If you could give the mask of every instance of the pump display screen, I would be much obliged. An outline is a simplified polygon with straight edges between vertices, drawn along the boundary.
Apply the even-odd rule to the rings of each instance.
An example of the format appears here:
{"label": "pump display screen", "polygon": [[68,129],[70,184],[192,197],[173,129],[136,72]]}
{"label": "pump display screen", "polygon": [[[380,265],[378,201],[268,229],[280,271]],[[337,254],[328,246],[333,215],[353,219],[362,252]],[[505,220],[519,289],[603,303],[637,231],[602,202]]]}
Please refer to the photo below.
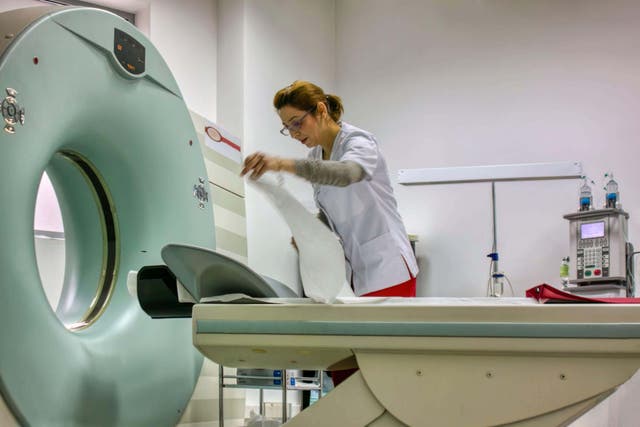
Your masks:
{"label": "pump display screen", "polygon": [[604,221],[600,221],[602,222],[584,223],[580,225],[581,229],[580,231],[581,239],[599,238],[605,236],[605,225]]}

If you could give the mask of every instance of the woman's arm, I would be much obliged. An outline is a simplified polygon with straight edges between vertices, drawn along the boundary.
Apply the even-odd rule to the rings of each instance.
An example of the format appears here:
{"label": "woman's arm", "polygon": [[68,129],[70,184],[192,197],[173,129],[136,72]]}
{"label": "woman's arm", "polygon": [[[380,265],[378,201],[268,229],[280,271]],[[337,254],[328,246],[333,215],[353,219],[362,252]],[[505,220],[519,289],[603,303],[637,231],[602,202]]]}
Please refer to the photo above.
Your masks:
{"label": "woman's arm", "polygon": [[268,170],[277,171],[285,171],[301,177],[313,183],[343,187],[362,180],[365,176],[365,171],[359,164],[353,161],[329,161],[309,159],[289,159],[270,156],[259,152],[251,155],[246,158],[241,176],[251,172],[250,178],[257,179]]}
{"label": "woman's arm", "polygon": [[358,163],[351,161],[329,161],[306,159],[295,159],[294,164],[295,174],[313,183],[342,187],[361,181],[365,176],[364,170]]}

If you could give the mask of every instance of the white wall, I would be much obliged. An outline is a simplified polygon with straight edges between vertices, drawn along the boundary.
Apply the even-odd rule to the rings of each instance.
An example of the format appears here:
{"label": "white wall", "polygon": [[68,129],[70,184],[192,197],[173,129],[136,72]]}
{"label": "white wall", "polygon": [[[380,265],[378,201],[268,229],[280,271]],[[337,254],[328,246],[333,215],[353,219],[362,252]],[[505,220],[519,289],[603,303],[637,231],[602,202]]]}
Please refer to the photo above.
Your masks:
{"label": "white wall", "polygon": [[[640,171],[636,166],[640,148],[636,141],[640,126],[637,114],[640,109],[640,46],[636,41],[640,36],[640,3],[633,1],[481,1],[429,1],[341,0],[337,2],[337,84],[346,104],[346,120],[377,133],[395,180],[397,169],[579,160],[600,186],[602,173],[611,168],[620,181],[622,205],[631,213],[631,240],[640,243],[640,236],[633,226],[640,213],[640,195],[634,186],[640,181]],[[399,204],[409,232],[420,235],[417,250],[422,271],[418,278],[418,294],[424,296],[484,296],[488,271],[487,255],[491,248],[490,183],[423,187],[395,187]],[[502,268],[508,273],[520,297],[528,287],[544,282],[557,285],[560,259],[568,253],[568,223],[561,216],[577,209],[579,181],[497,183],[498,241]],[[602,191],[596,191],[597,204],[602,202]]]}
{"label": "white wall", "polygon": [[[640,43],[640,3],[630,0],[537,1],[431,1],[338,0],[336,14],[336,76],[338,92],[345,100],[345,120],[377,133],[394,179],[398,169],[575,160],[582,160],[585,171],[601,185],[601,174],[610,169],[619,180],[623,206],[630,214],[630,239],[640,246],[640,234],[634,226],[640,219],[640,169],[636,166],[640,148],[636,141],[640,131]],[[420,187],[394,187],[408,231],[419,235],[417,251],[422,272],[418,277],[418,296],[482,296],[485,292],[489,265],[485,255],[491,251],[490,183]],[[568,224],[561,215],[577,210],[579,181],[497,183],[498,241],[502,267],[510,277],[519,297],[526,289],[540,283],[558,284],[560,258],[568,254]],[[636,426],[633,401],[640,384],[637,376],[611,398],[573,424],[577,426]],[[600,205],[603,193],[598,189],[595,196]]]}
{"label": "white wall", "polygon": [[[335,40],[334,1],[291,0],[233,1],[220,0],[221,48],[226,50],[219,60],[220,82],[224,81],[225,91],[218,104],[221,125],[243,136],[245,155],[257,150],[268,152],[277,155],[302,157],[306,155],[306,149],[278,133],[281,123],[272,105],[272,100],[276,91],[297,79],[311,79],[332,92],[335,87],[334,72],[335,68],[334,53]],[[282,219],[261,195],[249,186],[246,195],[249,263],[254,270],[279,280],[300,292],[296,253],[290,245],[290,231]],[[311,189],[309,185],[293,177],[287,177],[286,186],[309,207],[313,208]],[[231,55],[230,61],[241,69],[224,66],[227,61],[226,55]],[[237,28],[244,28],[243,34],[239,36]]]}
{"label": "white wall", "polygon": [[[220,38],[218,111],[220,123],[245,139],[245,155],[257,150],[293,157],[306,155],[306,149],[277,134],[279,123],[270,102],[275,91],[296,79],[308,79],[344,97],[346,111],[344,119],[378,134],[394,180],[399,168],[579,160],[600,185],[602,172],[611,168],[620,181],[623,206],[631,212],[631,239],[638,240],[633,227],[633,215],[640,202],[630,189],[637,176],[631,162],[639,150],[632,142],[638,129],[634,116],[640,80],[633,71],[639,60],[633,45],[638,7],[631,1],[604,4],[591,0],[580,3],[547,1],[509,2],[343,0],[337,1],[221,1],[219,18]],[[491,238],[490,184],[395,188],[408,231],[419,235],[417,249],[420,265],[418,292],[423,296],[477,296],[485,294]],[[576,209],[578,181],[497,183],[498,241],[502,268],[509,275],[518,295],[539,282],[557,283],[560,259],[568,253],[568,224],[561,216]],[[265,201],[249,187],[247,191],[249,263],[256,270],[290,284],[299,282],[295,274],[296,255],[289,246],[289,230]],[[289,177],[289,186],[309,208],[313,207],[309,186]],[[598,203],[603,192],[595,190]]]}
{"label": "white wall", "polygon": [[142,21],[141,28],[145,29],[148,25],[148,35],[167,63],[178,83],[186,103],[190,109],[212,120],[216,121],[217,67],[217,24],[216,0],[190,0],[186,2],[176,2],[172,0],[154,0],[149,3],[148,11],[143,10],[140,17]]}
{"label": "white wall", "polygon": [[33,0],[0,0],[0,12],[21,8],[27,7],[40,6],[45,6],[45,4],[39,1]]}
{"label": "white wall", "polygon": [[245,0],[218,0],[218,18],[217,25],[218,33],[217,83],[218,87],[217,96],[217,121],[233,134],[241,138],[246,149],[244,142],[244,121],[245,113],[244,109],[245,63]]}

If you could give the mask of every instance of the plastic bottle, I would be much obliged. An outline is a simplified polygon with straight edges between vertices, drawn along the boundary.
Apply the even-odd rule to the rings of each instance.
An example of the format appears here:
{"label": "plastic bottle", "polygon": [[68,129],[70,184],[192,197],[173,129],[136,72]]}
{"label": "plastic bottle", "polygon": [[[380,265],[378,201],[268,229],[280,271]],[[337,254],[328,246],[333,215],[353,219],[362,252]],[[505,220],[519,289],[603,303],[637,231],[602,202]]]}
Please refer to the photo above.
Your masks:
{"label": "plastic bottle", "polygon": [[589,185],[587,177],[583,177],[583,184],[580,188],[579,211],[589,211],[592,207],[592,200],[593,200],[591,187]]}
{"label": "plastic bottle", "polygon": [[605,200],[605,207],[616,209],[619,205],[619,195],[618,186],[617,182],[613,179],[613,174],[609,172],[604,174],[606,181],[608,177],[608,180],[604,188],[606,193]]}
{"label": "plastic bottle", "polygon": [[563,257],[562,260],[560,267],[560,277],[562,284],[562,285],[565,289],[568,286],[569,282],[569,270],[570,272],[569,263],[570,259],[567,255],[567,257]]}
{"label": "plastic bottle", "polygon": [[493,273],[491,282],[490,295],[492,297],[499,297],[503,295],[504,291],[504,273]]}

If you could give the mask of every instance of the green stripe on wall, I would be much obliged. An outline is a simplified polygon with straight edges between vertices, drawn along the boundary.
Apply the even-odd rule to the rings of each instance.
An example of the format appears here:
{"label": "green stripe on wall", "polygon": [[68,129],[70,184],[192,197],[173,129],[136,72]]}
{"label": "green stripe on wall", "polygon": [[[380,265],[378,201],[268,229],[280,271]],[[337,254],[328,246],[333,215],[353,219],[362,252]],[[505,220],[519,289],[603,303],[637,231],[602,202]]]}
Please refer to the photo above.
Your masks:
{"label": "green stripe on wall", "polygon": [[244,237],[246,237],[246,218],[236,214],[214,203],[213,208],[214,212],[215,224],[218,227],[229,231]]}
{"label": "green stripe on wall", "polygon": [[209,181],[234,193],[240,196],[244,196],[245,192],[244,181],[238,174],[233,173],[227,169],[223,168],[209,160],[205,158],[205,165]]}
{"label": "green stripe on wall", "polygon": [[239,176],[241,169],[241,165],[226,157],[220,154],[206,145],[204,141],[205,135],[202,133],[198,132],[198,137],[204,157],[219,166],[222,167]]}
{"label": "green stripe on wall", "polygon": [[244,198],[237,195],[218,186],[211,182],[212,185],[210,186],[211,190],[213,203],[241,216],[246,217],[245,203]]}
{"label": "green stripe on wall", "polygon": [[247,239],[243,237],[224,229],[215,226],[216,240],[216,246],[221,249],[235,253],[246,258],[247,254]]}
{"label": "green stripe on wall", "polygon": [[[217,412],[218,404],[218,366],[209,359],[205,359],[199,380],[193,395],[178,425],[191,426],[195,424],[205,423],[212,426],[218,426],[218,416]],[[220,181],[220,174],[214,177],[209,176],[211,197],[213,209],[219,213],[214,215],[215,221],[228,226],[241,222],[246,235],[246,212],[243,198],[226,189],[220,187],[223,183],[213,184],[214,179]],[[244,181],[239,177],[240,165],[214,151],[204,143],[205,139],[204,130],[206,119],[197,113],[190,111],[191,118],[194,124],[201,150],[205,159],[208,175],[212,166],[217,170],[222,170],[223,180],[229,180],[233,177],[237,177],[232,184],[231,188],[241,189],[240,194],[244,194]],[[247,264],[247,245],[246,238],[223,228],[216,227],[215,232],[218,249],[224,254]],[[235,425],[240,425],[244,422],[245,391],[240,389],[226,389],[224,393],[226,422]],[[234,220],[229,222],[224,220]]]}

